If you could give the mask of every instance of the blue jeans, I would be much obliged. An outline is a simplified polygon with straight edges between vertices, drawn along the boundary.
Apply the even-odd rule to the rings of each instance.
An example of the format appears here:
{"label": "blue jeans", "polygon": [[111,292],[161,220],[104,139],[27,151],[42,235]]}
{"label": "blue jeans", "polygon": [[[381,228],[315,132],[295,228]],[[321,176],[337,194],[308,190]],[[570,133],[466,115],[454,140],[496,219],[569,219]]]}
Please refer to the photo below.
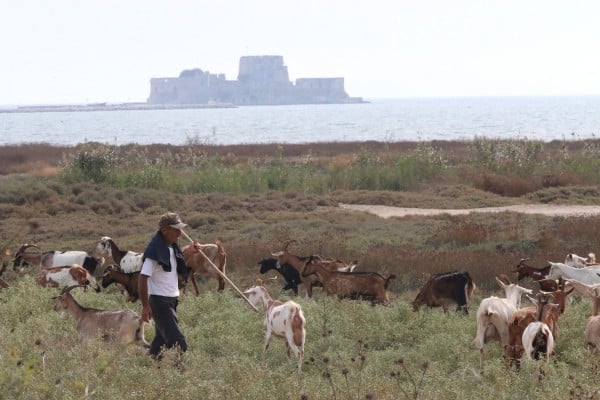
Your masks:
{"label": "blue jeans", "polygon": [[178,297],[167,297],[155,295],[149,295],[149,303],[155,324],[156,334],[149,350],[150,355],[156,357],[160,357],[160,353],[163,348],[171,348],[178,345],[184,353],[187,349],[187,344],[185,338],[178,325],[178,320],[176,312],[178,301]]}

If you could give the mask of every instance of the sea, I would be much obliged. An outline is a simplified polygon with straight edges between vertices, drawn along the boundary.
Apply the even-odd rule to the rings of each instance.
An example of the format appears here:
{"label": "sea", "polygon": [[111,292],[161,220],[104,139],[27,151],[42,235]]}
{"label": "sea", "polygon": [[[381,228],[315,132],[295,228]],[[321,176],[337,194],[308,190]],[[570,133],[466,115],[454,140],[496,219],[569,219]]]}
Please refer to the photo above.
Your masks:
{"label": "sea", "polygon": [[227,145],[232,144],[297,143],[372,141],[390,142],[413,141],[452,140],[470,141],[475,138],[540,140],[547,142],[555,140],[580,140],[600,137],[600,96],[551,96],[545,97],[470,97],[367,99],[369,103],[353,104],[291,105],[271,106],[247,106],[231,108],[49,112],[0,112],[0,145],[14,145],[28,143],[45,143],[53,145],[70,146],[87,142],[98,142],[112,145],[165,143],[174,145],[195,144]]}

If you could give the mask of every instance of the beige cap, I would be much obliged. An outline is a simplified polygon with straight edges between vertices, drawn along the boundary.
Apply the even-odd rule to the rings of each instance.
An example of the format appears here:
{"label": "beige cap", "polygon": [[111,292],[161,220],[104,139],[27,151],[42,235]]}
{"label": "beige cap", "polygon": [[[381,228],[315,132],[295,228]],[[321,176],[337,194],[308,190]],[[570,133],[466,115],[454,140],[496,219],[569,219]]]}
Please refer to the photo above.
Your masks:
{"label": "beige cap", "polygon": [[182,229],[188,226],[185,223],[184,224],[178,214],[171,212],[167,212],[160,217],[159,224],[160,228],[166,227],[170,227],[178,229]]}

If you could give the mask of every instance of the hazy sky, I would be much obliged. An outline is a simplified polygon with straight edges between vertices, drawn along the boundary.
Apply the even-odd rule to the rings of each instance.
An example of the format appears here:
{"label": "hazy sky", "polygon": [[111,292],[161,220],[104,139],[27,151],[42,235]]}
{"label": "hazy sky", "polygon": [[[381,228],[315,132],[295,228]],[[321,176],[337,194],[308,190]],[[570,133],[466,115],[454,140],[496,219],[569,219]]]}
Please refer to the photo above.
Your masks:
{"label": "hazy sky", "polygon": [[466,0],[303,0],[299,1],[277,0],[147,0],[139,1],[117,0],[0,0],[0,104],[36,104],[146,101],[150,91],[150,77],[176,77],[184,69],[198,68],[215,73],[225,73],[228,79],[237,79],[239,57],[243,55],[282,55],[292,81],[304,77],[344,77],[346,90],[352,96],[371,98],[387,97],[600,94],[600,0],[506,0],[498,1]]}

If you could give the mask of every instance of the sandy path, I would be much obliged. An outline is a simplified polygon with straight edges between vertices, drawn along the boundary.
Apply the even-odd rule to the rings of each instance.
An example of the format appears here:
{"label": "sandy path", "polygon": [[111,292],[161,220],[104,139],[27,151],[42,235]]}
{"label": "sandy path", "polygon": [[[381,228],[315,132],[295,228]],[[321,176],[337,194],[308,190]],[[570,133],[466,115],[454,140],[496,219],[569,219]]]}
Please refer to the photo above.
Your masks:
{"label": "sandy path", "polygon": [[414,215],[428,216],[444,214],[455,215],[462,215],[474,212],[480,212],[495,213],[507,211],[529,214],[539,214],[551,216],[585,216],[600,215],[600,206],[560,205],[529,204],[525,205],[517,205],[498,207],[490,207],[467,209],[433,209],[411,208],[376,205],[353,205],[340,203],[338,208],[351,211],[359,211],[368,212],[379,216],[383,218],[396,217],[400,217]]}

